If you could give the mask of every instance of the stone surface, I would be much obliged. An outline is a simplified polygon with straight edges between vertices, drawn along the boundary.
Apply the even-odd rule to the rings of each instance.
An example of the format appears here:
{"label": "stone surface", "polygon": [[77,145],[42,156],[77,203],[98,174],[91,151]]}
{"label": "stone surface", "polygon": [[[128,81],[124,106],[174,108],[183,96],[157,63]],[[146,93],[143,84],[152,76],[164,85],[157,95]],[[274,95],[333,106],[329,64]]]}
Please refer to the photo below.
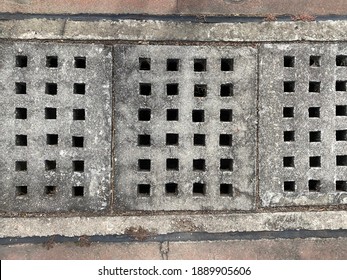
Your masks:
{"label": "stone surface", "polygon": [[326,21],[304,22],[299,21],[287,22],[209,23],[174,22],[155,20],[121,20],[115,21],[107,20],[91,21],[60,19],[48,20],[50,19],[28,19],[24,20],[12,20],[0,21],[0,39],[43,39],[51,40],[55,39],[66,40],[118,40],[147,42],[148,41],[160,41],[204,42],[215,42],[219,44],[239,42],[247,43],[262,42],[280,42],[315,41],[319,42],[324,41],[343,41],[347,40],[347,35],[345,31],[347,27],[347,21],[343,20],[339,21]]}
{"label": "stone surface", "polygon": [[240,232],[258,232],[296,230],[334,230],[347,229],[347,215],[346,211],[338,211],[302,212],[296,211],[294,212],[278,212],[227,214],[220,214],[216,213],[212,214],[157,214],[146,213],[146,215],[123,215],[111,217],[107,216],[95,217],[33,217],[23,218],[17,217],[0,219],[0,238],[9,237],[22,237],[45,236],[59,235],[71,237],[72,236],[79,236],[135,234],[139,232],[143,235],[149,237],[161,234],[165,234],[179,232],[199,232],[216,233],[231,232],[235,233]]}
{"label": "stone surface", "polygon": [[2,151],[0,157],[1,166],[0,173],[0,211],[35,212],[101,210],[107,208],[110,192],[111,110],[111,63],[111,53],[109,48],[102,45],[85,45],[30,43],[3,43],[0,47],[1,104],[0,125],[1,132],[0,143]]}
{"label": "stone surface", "polygon": [[134,0],[97,0],[99,1],[91,0],[60,0],[59,2],[50,0],[46,1],[38,0],[33,1],[23,0],[10,0],[4,1],[0,4],[0,12],[19,13],[30,13],[53,14],[82,14],[80,13],[89,14],[126,14],[171,14],[177,12],[177,0],[140,0],[142,1]]}
{"label": "stone surface", "polygon": [[169,14],[186,15],[198,15],[202,14],[211,15],[231,15],[235,16],[239,15],[254,16],[265,16],[270,14],[281,15],[286,15],[290,14],[297,15],[301,14],[318,15],[346,15],[347,9],[344,0],[327,1],[321,0],[306,0],[308,1],[296,0],[289,1],[281,0],[216,0],[212,1],[206,0],[144,0],[140,1],[132,0],[101,0],[97,1],[93,0],[62,0],[58,1],[48,0],[36,0],[32,1],[26,0],[7,0],[0,3],[0,12],[5,13],[30,13],[53,14],[78,14],[82,13],[91,14],[146,14],[165,15]]}
{"label": "stone surface", "polygon": [[259,171],[260,179],[260,194],[263,206],[287,205],[320,205],[347,204],[347,179],[346,175],[347,161],[346,145],[347,137],[347,131],[346,120],[347,116],[346,105],[347,46],[343,44],[266,44],[261,47],[260,56],[260,106],[259,114],[260,118],[259,133],[260,167]]}
{"label": "stone surface", "polygon": [[156,260],[160,259],[179,260],[245,260],[258,259],[269,260],[300,259],[323,260],[343,260],[347,259],[347,242],[346,238],[339,238],[335,239],[297,239],[259,240],[208,241],[196,242],[168,242],[165,252],[161,243],[92,243],[87,247],[81,247],[80,243],[74,243],[50,244],[49,248],[40,244],[22,244],[6,246],[0,246],[0,259],[5,260],[82,260],[86,259],[95,260],[106,260],[110,259],[117,260],[137,260],[141,259],[146,260]]}
{"label": "stone surface", "polygon": [[221,15],[234,15],[257,16],[278,15],[300,15],[304,14],[309,15],[345,15],[347,12],[346,4],[344,0],[329,1],[321,0],[305,0],[307,1],[297,0],[288,1],[282,0],[217,0],[213,1],[205,0],[179,0],[178,5],[178,9],[181,14],[192,14]]}
{"label": "stone surface", "polygon": [[116,208],[130,210],[213,210],[236,209],[248,210],[254,208],[254,199],[256,112],[256,52],[255,48],[171,46],[116,46],[115,53],[115,152],[116,178],[115,182]]}

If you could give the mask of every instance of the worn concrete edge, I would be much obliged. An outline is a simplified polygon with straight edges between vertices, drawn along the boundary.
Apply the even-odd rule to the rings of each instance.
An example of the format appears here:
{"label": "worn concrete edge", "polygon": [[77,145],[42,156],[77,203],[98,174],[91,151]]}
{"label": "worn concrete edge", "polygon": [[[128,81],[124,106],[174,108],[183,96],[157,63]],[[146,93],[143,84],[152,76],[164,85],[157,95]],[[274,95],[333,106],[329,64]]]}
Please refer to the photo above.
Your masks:
{"label": "worn concrete edge", "polygon": [[140,242],[188,242],[211,241],[253,240],[304,239],[330,239],[347,238],[347,230],[320,230],[316,231],[304,230],[288,230],[284,231],[278,231],[246,232],[235,232],[217,233],[195,232],[183,232],[155,235],[151,233],[139,235],[134,234],[110,235],[76,236],[70,237],[59,235],[43,236],[21,237],[10,237],[0,238],[0,246],[3,246],[19,244],[38,244],[53,243],[80,242],[81,240],[85,240],[89,243],[117,243]]}
{"label": "worn concrete edge", "polygon": [[142,216],[93,217],[63,217],[15,218],[0,218],[0,238],[11,237],[50,236],[54,235],[73,236],[113,235],[132,234],[149,234],[156,235],[183,232],[203,232],[210,233],[243,232],[279,231],[290,230],[343,230],[347,229],[347,212],[343,211],[326,211],[322,212],[305,212],[267,213],[234,214],[206,215],[172,215],[158,216],[154,215]]}
{"label": "worn concrete edge", "polygon": [[91,40],[108,41],[116,40],[135,41],[177,41],[200,42],[262,42],[319,41],[343,41],[347,40],[347,20],[335,21],[316,21],[306,22],[302,21],[284,22],[259,22],[237,23],[201,23],[179,22],[152,20],[121,20],[113,21],[109,20],[97,21],[78,21],[63,19],[26,19],[24,20],[10,20],[0,21],[0,39],[10,39],[31,40],[35,39],[48,40],[78,40],[87,41]]}

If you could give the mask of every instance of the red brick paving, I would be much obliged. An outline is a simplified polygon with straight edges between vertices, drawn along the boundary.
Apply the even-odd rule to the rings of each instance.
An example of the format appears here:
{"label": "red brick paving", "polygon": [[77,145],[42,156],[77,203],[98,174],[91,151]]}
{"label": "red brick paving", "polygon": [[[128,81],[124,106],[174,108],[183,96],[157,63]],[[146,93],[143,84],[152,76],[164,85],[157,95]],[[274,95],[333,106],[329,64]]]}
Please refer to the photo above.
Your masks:
{"label": "red brick paving", "polygon": [[171,14],[190,14],[235,15],[264,16],[270,14],[281,15],[285,14],[298,15],[302,14],[315,15],[347,15],[347,7],[346,0],[337,0],[333,1],[321,0],[245,0],[238,1],[232,0],[130,0],[31,0],[7,0],[0,3],[0,12],[19,13],[68,14],[89,13],[93,14],[97,13],[116,14],[156,14],[160,15]]}
{"label": "red brick paving", "polygon": [[[169,246],[168,259],[238,259],[242,260],[255,259],[338,259],[347,260],[347,238],[340,238],[338,239],[314,239],[258,240],[248,241],[244,240],[205,242],[170,242]],[[52,248],[48,250],[39,244],[29,244],[5,246],[0,246],[0,259],[92,259],[162,259],[159,243],[106,243],[92,244],[88,247],[80,247],[73,243],[53,244]]]}

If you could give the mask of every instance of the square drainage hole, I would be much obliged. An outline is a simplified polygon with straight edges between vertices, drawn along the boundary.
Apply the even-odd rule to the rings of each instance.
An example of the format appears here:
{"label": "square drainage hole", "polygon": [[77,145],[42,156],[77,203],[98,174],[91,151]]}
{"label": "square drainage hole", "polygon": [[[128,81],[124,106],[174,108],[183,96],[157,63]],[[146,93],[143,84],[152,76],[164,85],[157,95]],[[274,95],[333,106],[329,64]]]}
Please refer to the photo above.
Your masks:
{"label": "square drainage hole", "polygon": [[18,146],[27,146],[27,135],[16,135],[15,138],[15,145]]}
{"label": "square drainage hole", "polygon": [[320,67],[321,65],[321,56],[310,56],[309,63],[310,66],[313,67]]}
{"label": "square drainage hole", "polygon": [[58,145],[58,134],[47,134],[46,140],[46,144],[49,145]]}
{"label": "square drainage hole", "polygon": [[295,190],[295,181],[284,181],[283,186],[283,188],[284,192],[294,192]]}
{"label": "square drainage hole", "polygon": [[167,59],[167,65],[166,70],[169,71],[179,71],[179,59]]}
{"label": "square drainage hole", "polygon": [[16,186],[16,196],[23,196],[28,194],[28,190],[27,186]]}
{"label": "square drainage hole", "polygon": [[285,131],[284,130],[283,135],[284,142],[290,142],[295,141],[295,131]]}
{"label": "square drainage hole", "polygon": [[194,134],[193,138],[193,142],[194,146],[205,146],[206,144],[206,135],[204,134]]}
{"label": "square drainage hole", "polygon": [[54,160],[45,160],[45,170],[48,171],[55,170],[56,168],[56,161]]}
{"label": "square drainage hole", "polygon": [[206,64],[207,60],[205,59],[194,59],[194,71],[197,72],[205,72],[206,70]]}
{"label": "square drainage hole", "polygon": [[85,109],[73,109],[73,120],[85,120]]}
{"label": "square drainage hole", "polygon": [[86,57],[78,56],[79,57],[74,57],[74,67],[77,68],[82,68],[82,69],[86,68]]}
{"label": "square drainage hole", "polygon": [[222,97],[226,97],[233,96],[233,87],[234,89],[233,84],[230,83],[226,84],[222,84],[220,87],[220,96]]}
{"label": "square drainage hole", "polygon": [[194,97],[206,97],[207,95],[207,85],[205,84],[195,84],[194,87]]}
{"label": "square drainage hole", "polygon": [[57,95],[57,84],[55,83],[46,83],[45,92],[45,94],[52,95]]}
{"label": "square drainage hole", "polygon": [[84,161],[80,160],[74,160],[76,161],[72,161],[72,165],[74,173],[75,172],[84,172]]}
{"label": "square drainage hole", "polygon": [[336,91],[347,91],[347,81],[336,81],[335,87]]}
{"label": "square drainage hole", "polygon": [[179,94],[179,87],[177,83],[173,83],[175,84],[167,84],[166,86],[167,94],[168,96],[177,95]]}
{"label": "square drainage hole", "polygon": [[232,122],[232,110],[230,109],[221,109],[220,112],[220,121],[223,122]]}
{"label": "square drainage hole", "polygon": [[205,171],[206,169],[205,159],[193,159],[193,170],[196,171]]}
{"label": "square drainage hole", "polygon": [[179,135],[174,133],[167,133],[166,136],[166,145],[178,146],[179,142]]}
{"label": "square drainage hole", "polygon": [[309,192],[319,192],[321,188],[321,181],[319,180],[309,180],[308,184],[309,188]]}
{"label": "square drainage hole", "polygon": [[151,109],[143,108],[142,108],[138,110],[138,120],[141,121],[150,121],[151,117]]}
{"label": "square drainage hole", "polygon": [[321,131],[310,131],[309,134],[309,142],[321,142]]}
{"label": "square drainage hole", "polygon": [[45,194],[51,196],[55,195],[57,190],[57,187],[55,186],[51,186],[51,185],[49,186],[45,186]]}
{"label": "square drainage hole", "polygon": [[233,196],[233,189],[232,184],[229,184],[224,183],[220,184],[220,195],[223,196]]}
{"label": "square drainage hole", "polygon": [[288,156],[290,157],[283,157],[283,167],[295,167],[294,161],[294,157],[292,156]]}
{"label": "square drainage hole", "polygon": [[286,67],[294,67],[295,65],[295,57],[293,56],[284,56],[283,59],[283,66]]}
{"label": "square drainage hole", "polygon": [[72,195],[75,197],[83,197],[85,195],[84,192],[84,187],[82,186],[74,186],[72,189]]}
{"label": "square drainage hole", "polygon": [[57,109],[55,108],[45,108],[45,119],[56,119],[57,117]]}
{"label": "square drainage hole", "polygon": [[139,159],[138,162],[138,171],[148,171],[148,173],[151,169],[151,160],[149,159]]}
{"label": "square drainage hole", "polygon": [[84,137],[80,136],[72,136],[72,147],[76,147],[83,148],[84,146]]}
{"label": "square drainage hole", "polygon": [[320,118],[320,107],[310,107],[308,110],[309,114],[309,118]]}
{"label": "square drainage hole", "polygon": [[309,167],[321,167],[321,157],[319,156],[311,156],[313,157],[309,157]]}
{"label": "square drainage hole", "polygon": [[57,68],[58,66],[58,57],[56,56],[47,56],[46,59],[46,67],[51,68]]}
{"label": "square drainage hole", "polygon": [[295,92],[295,81],[284,81],[283,84],[283,91],[286,92]]}
{"label": "square drainage hole", "polygon": [[151,190],[151,185],[149,184],[138,184],[137,187],[137,192],[138,196],[150,196]]}
{"label": "square drainage hole", "polygon": [[138,146],[151,146],[151,137],[150,135],[142,134],[140,135],[138,135]]}
{"label": "square drainage hole", "polygon": [[23,68],[27,67],[27,63],[28,61],[27,56],[21,55],[17,55],[15,61],[15,63],[16,67]]}
{"label": "square drainage hole", "polygon": [[178,184],[176,183],[166,183],[165,186],[165,191],[166,195],[177,196],[178,194]]}
{"label": "square drainage hole", "polygon": [[151,94],[152,87],[150,83],[140,83],[139,86],[139,94],[145,96],[150,96]]}
{"label": "square drainage hole", "polygon": [[167,109],[167,118],[166,116],[167,121],[178,121],[179,119],[179,110],[177,109]]}
{"label": "square drainage hole", "polygon": [[347,116],[347,106],[345,105],[336,105],[336,116]]}
{"label": "square drainage hole", "polygon": [[143,70],[147,71],[151,70],[151,59],[149,58],[140,57],[139,60],[139,70]]}
{"label": "square drainage hole", "polygon": [[347,192],[347,181],[342,180],[338,180],[337,182],[336,180],[336,191],[343,192]]}
{"label": "square drainage hole", "polygon": [[168,158],[170,159],[166,159],[166,170],[171,171],[178,171],[179,169],[179,160],[176,158]]}
{"label": "square drainage hole", "polygon": [[336,130],[336,141],[347,141],[347,130]]}
{"label": "square drainage hole", "polygon": [[283,107],[283,117],[286,118],[293,118],[294,116],[294,107]]}
{"label": "square drainage hole", "polygon": [[193,196],[205,196],[206,192],[206,184],[198,182],[197,183],[193,183]]}
{"label": "square drainage hole", "polygon": [[336,165],[339,166],[347,166],[347,155],[337,155],[336,158]]}
{"label": "square drainage hole", "polygon": [[27,161],[16,161],[15,164],[15,171],[27,171]]}
{"label": "square drainage hole", "polygon": [[232,146],[232,135],[230,134],[220,134],[219,141],[219,145],[222,146]]}
{"label": "square drainage hole", "polygon": [[233,160],[231,159],[220,159],[220,170],[225,171],[232,171],[233,169]]}
{"label": "square drainage hole", "polygon": [[336,66],[347,66],[347,56],[345,55],[337,55],[336,58]]}
{"label": "square drainage hole", "polygon": [[15,118],[18,119],[27,119],[27,108],[16,108],[15,111]]}
{"label": "square drainage hole", "polygon": [[320,92],[321,82],[315,81],[310,81],[309,84],[309,92],[315,92],[319,93]]}
{"label": "square drainage hole", "polygon": [[231,58],[222,58],[221,61],[221,71],[233,71],[234,69],[234,60]]}
{"label": "square drainage hole", "polygon": [[74,89],[73,93],[76,94],[81,95],[85,95],[86,91],[86,85],[83,83],[74,83]]}
{"label": "square drainage hole", "polygon": [[205,114],[204,110],[193,110],[192,113],[192,121],[195,122],[204,122],[205,120]]}
{"label": "square drainage hole", "polygon": [[26,83],[22,82],[16,82],[15,85],[15,93],[18,94],[27,94],[27,87]]}

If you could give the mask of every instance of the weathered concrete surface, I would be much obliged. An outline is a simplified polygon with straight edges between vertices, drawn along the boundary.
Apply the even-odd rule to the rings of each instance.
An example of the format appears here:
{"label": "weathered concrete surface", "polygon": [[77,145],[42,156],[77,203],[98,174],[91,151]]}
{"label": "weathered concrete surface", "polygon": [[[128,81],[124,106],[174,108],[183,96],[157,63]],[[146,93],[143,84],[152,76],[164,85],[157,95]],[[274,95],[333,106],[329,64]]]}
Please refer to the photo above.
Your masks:
{"label": "weathered concrete surface", "polygon": [[185,14],[194,15],[198,14],[231,15],[264,16],[270,14],[291,14],[296,15],[300,14],[321,15],[329,15],[333,14],[340,15],[347,14],[347,8],[344,0],[329,1],[321,0],[310,0],[306,1],[298,0],[289,1],[283,0],[216,0],[212,1],[208,0],[149,0],[142,1],[130,0],[101,0],[97,1],[93,0],[63,0],[59,1],[49,0],[6,0],[1,3],[0,8],[0,12],[19,13],[70,14],[88,13],[95,14],[99,13],[104,14],[157,14],[161,15],[170,14],[176,14],[180,15]]}
{"label": "weathered concrete surface", "polygon": [[91,21],[83,21],[36,19],[29,19],[25,20],[18,20],[0,21],[0,39],[53,39],[80,40],[118,40],[143,41],[160,41],[215,42],[221,43],[226,42],[244,42],[309,41],[340,41],[347,40],[347,34],[345,31],[347,27],[347,21],[295,22],[273,22],[251,23],[190,23],[147,20]]}
{"label": "weathered concrete surface", "polygon": [[[79,45],[66,44],[20,43],[5,43],[0,45],[1,106],[0,121],[0,143],[2,150],[0,157],[0,210],[9,212],[72,211],[86,211],[103,210],[107,208],[111,191],[111,155],[111,49],[102,45],[79,44]],[[76,66],[76,58],[83,59],[84,65]],[[25,143],[17,143],[18,137],[25,137]],[[18,109],[25,110],[25,114],[19,114]],[[25,63],[19,59],[25,59]],[[76,138],[79,142],[75,143]]]}
{"label": "weathered concrete surface", "polygon": [[[294,205],[324,205],[347,204],[347,190],[346,163],[337,161],[338,156],[343,158],[347,153],[345,144],[347,140],[343,135],[339,137],[339,133],[343,132],[347,129],[344,109],[346,105],[346,88],[336,86],[339,81],[344,81],[347,73],[347,68],[344,61],[337,61],[338,57],[347,53],[347,46],[343,44],[266,44],[262,46],[260,51],[259,96],[259,140],[260,166],[259,170],[260,182],[260,194],[263,206]],[[294,87],[289,89],[291,82]]]}
{"label": "weathered concrete surface", "polygon": [[109,260],[158,260],[162,259],[177,260],[247,260],[255,259],[272,260],[296,259],[327,260],[343,260],[347,259],[347,238],[338,238],[336,239],[298,239],[256,240],[250,241],[246,240],[224,241],[185,242],[145,243],[83,243],[43,244],[23,244],[4,246],[0,246],[0,259],[5,260]]}
{"label": "weathered concrete surface", "polygon": [[[256,48],[246,47],[173,46],[132,46],[115,46],[115,84],[115,164],[116,168],[115,183],[115,209],[132,210],[222,210],[230,209],[247,210],[254,208],[255,179],[255,162],[257,63]],[[178,59],[177,71],[167,71],[167,59]],[[150,71],[142,70],[139,66],[139,58],[150,59]],[[165,139],[167,134],[177,134],[178,140],[174,145],[168,144]],[[197,59],[204,59],[206,71],[196,72]],[[232,68],[227,71],[221,69],[222,58],[232,62]],[[138,142],[139,135],[147,135],[151,140],[145,145]],[[233,90],[221,95],[221,86],[233,84]],[[232,141],[220,145],[220,135],[232,136]],[[140,84],[151,85],[151,93],[141,93]],[[138,110],[150,110],[146,119],[138,118]],[[176,191],[166,192],[166,183],[176,183]],[[177,85],[177,92],[167,94],[167,87],[171,84]],[[203,143],[194,143],[194,137],[201,136],[205,137]],[[137,161],[149,162],[148,168],[141,168]],[[196,159],[204,161],[203,166],[193,165]],[[176,114],[171,119],[170,110]],[[206,91],[202,92],[202,87],[206,87]],[[148,189],[141,190],[141,186]]]}
{"label": "weathered concrete surface", "polygon": [[211,233],[257,231],[273,231],[294,230],[306,229],[307,230],[321,230],[328,229],[332,230],[347,229],[347,213],[344,211],[326,211],[322,212],[303,212],[240,214],[226,214],[172,215],[156,215],[134,216],[100,217],[56,217],[48,218],[44,217],[34,218],[0,218],[0,237],[21,237],[58,235],[69,236],[116,235],[128,233],[130,231],[142,231],[150,235],[173,233],[174,232],[207,232]]}

